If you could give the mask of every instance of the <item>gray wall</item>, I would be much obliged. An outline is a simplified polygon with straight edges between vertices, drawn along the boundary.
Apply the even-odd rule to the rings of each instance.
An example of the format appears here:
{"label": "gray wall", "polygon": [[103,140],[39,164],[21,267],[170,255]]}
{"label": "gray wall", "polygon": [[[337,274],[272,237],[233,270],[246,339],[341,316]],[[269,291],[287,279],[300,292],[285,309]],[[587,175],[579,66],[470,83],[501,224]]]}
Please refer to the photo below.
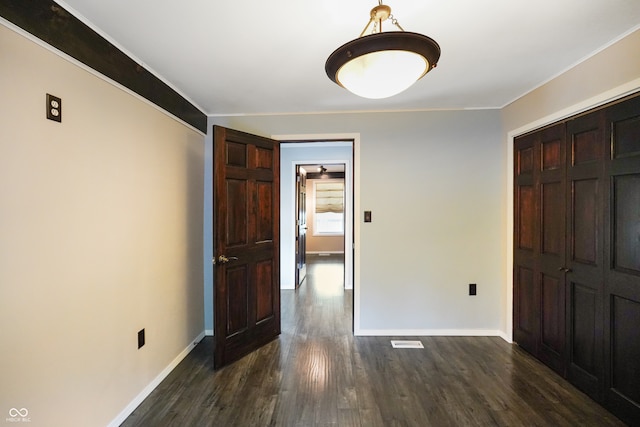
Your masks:
{"label": "gray wall", "polygon": [[[502,268],[505,213],[502,197],[506,183],[504,171],[505,151],[501,135],[500,111],[452,111],[236,117],[211,117],[209,125],[217,124],[265,136],[299,134],[359,134],[359,144],[356,148],[355,180],[356,209],[373,211],[373,222],[356,224],[355,321],[357,334],[499,334],[503,314],[501,294],[503,285]],[[468,296],[468,283],[478,283],[478,296]],[[355,214],[357,222],[363,219],[360,211]]]}

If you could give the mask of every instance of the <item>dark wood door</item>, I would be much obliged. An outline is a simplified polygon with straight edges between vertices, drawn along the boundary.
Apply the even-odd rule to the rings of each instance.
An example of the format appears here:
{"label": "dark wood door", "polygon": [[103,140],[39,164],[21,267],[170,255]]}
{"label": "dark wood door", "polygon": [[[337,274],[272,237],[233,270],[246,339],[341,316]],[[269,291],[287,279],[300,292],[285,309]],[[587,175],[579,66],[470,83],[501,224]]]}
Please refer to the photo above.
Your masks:
{"label": "dark wood door", "polygon": [[537,255],[539,243],[538,233],[536,233],[538,220],[534,166],[539,152],[536,146],[536,135],[528,135],[516,139],[514,149],[514,267],[513,271],[514,295],[514,308],[513,331],[514,339],[522,348],[535,355],[537,354],[540,312],[539,307],[539,288],[536,284],[537,270]]}
{"label": "dark wood door", "polygon": [[605,211],[605,229],[611,230],[604,237],[606,243],[605,262],[606,268],[605,285],[605,332],[605,357],[605,365],[609,370],[606,376],[605,405],[630,425],[640,425],[640,217],[640,97],[612,106],[607,112],[607,127],[611,132],[609,159],[606,172],[609,191],[607,195],[610,208]]}
{"label": "dark wood door", "polygon": [[219,368],[240,358],[277,337],[280,333],[280,326],[279,187],[279,142],[214,125],[213,176],[214,271],[215,283],[214,301],[215,335],[214,368]]}
{"label": "dark wood door", "polygon": [[640,96],[635,96],[580,115],[514,140],[514,341],[554,369],[583,391],[631,425],[640,425],[640,291]]}
{"label": "dark wood door", "polygon": [[569,249],[567,266],[569,270],[567,274],[568,290],[568,308],[567,319],[569,348],[567,377],[575,385],[596,400],[601,400],[601,382],[604,376],[603,355],[604,239],[603,216],[605,208],[604,194],[607,190],[607,185],[604,179],[604,158],[606,150],[606,141],[604,121],[604,112],[600,110],[574,119],[567,122],[567,139],[569,152],[567,170],[568,189],[567,194],[569,207],[568,222]]}
{"label": "dark wood door", "polygon": [[514,339],[523,348],[538,357],[559,373],[564,374],[565,366],[565,293],[565,225],[566,221],[565,180],[565,134],[563,125],[557,125],[517,139],[515,145],[516,164],[515,173],[515,207],[514,274]]}
{"label": "dark wood door", "polygon": [[306,220],[307,214],[306,192],[307,174],[305,169],[297,164],[296,169],[296,247],[295,251],[296,257],[296,272],[295,277],[296,283],[296,287],[300,286],[306,277],[306,242],[307,224]]}
{"label": "dark wood door", "polygon": [[537,146],[540,154],[536,180],[538,191],[538,234],[536,281],[538,289],[540,311],[538,342],[538,357],[554,370],[563,375],[566,367],[565,359],[566,341],[565,325],[566,307],[565,303],[566,297],[566,235],[566,185],[565,162],[566,158],[565,129],[563,125],[556,125],[539,132]]}

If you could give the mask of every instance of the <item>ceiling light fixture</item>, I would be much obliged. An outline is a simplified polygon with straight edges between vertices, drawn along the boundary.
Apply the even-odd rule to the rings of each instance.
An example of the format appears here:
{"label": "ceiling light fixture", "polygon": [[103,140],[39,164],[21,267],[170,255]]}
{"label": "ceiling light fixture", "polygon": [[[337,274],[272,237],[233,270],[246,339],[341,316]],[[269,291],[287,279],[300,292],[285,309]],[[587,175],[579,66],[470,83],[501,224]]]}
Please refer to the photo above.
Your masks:
{"label": "ceiling light fixture", "polygon": [[[378,0],[379,4],[371,10],[370,19],[359,37],[341,46],[330,55],[325,64],[325,70],[330,79],[358,96],[374,99],[386,98],[397,94],[407,89],[437,65],[441,52],[438,43],[426,35],[410,32],[405,32],[391,12],[391,8]],[[401,31],[382,32],[382,23],[388,19]]]}

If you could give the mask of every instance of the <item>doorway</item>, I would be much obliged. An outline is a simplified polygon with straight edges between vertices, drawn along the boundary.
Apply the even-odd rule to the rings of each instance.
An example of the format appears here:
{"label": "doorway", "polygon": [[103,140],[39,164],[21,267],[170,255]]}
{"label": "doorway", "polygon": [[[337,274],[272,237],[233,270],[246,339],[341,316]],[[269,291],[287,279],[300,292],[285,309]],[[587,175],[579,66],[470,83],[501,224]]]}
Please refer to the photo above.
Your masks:
{"label": "doorway", "polygon": [[281,141],[281,281],[281,289],[295,289],[297,284],[296,277],[297,267],[296,258],[297,234],[296,209],[297,188],[296,177],[296,168],[301,165],[344,165],[344,235],[342,252],[344,253],[345,289],[353,289],[354,279],[354,209],[353,150],[354,144],[352,140],[342,140],[320,141],[316,139],[301,140],[280,136],[272,137]]}
{"label": "doorway", "polygon": [[296,165],[296,216],[295,220],[296,228],[295,242],[296,256],[296,287],[301,286],[306,278],[306,269],[307,259],[312,260],[320,258],[331,259],[342,264],[341,268],[344,272],[344,256],[347,249],[345,243],[345,226],[347,215],[345,208],[345,164],[322,163]]}

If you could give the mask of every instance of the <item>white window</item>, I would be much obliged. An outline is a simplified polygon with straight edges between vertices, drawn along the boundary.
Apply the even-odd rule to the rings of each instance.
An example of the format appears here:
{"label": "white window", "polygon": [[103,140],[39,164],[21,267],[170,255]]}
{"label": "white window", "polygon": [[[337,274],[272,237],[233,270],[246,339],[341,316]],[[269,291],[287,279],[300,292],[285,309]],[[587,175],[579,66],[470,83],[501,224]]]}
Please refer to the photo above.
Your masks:
{"label": "white window", "polygon": [[316,180],[314,183],[314,199],[315,203],[314,214],[314,235],[344,235],[344,180]]}

